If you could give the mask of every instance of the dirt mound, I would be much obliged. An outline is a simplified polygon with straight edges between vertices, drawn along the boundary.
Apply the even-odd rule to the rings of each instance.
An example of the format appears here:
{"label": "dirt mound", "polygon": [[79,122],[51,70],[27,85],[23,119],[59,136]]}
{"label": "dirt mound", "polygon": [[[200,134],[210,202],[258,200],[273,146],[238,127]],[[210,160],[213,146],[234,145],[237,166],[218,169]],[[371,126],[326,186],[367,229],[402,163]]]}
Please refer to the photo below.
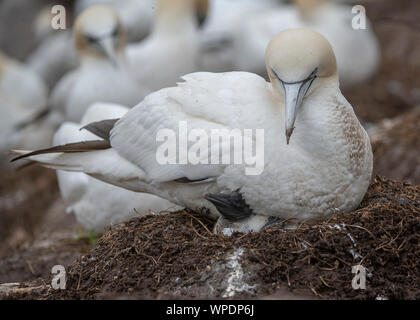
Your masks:
{"label": "dirt mound", "polygon": [[405,181],[414,184],[420,184],[420,105],[414,109],[406,113],[399,117],[382,121],[371,133],[371,139],[374,156],[374,167],[375,173],[390,178]]}
{"label": "dirt mound", "polygon": [[[285,230],[277,225],[263,232],[245,235],[237,234],[230,238],[211,234],[213,221],[188,211],[162,216],[154,215],[137,218],[112,228],[98,240],[96,247],[88,254],[82,256],[67,269],[67,289],[55,291],[44,285],[41,289],[13,297],[59,299],[96,299],[123,296],[141,298],[174,298],[266,297],[286,288],[288,293],[323,298],[392,299],[420,299],[419,263],[420,215],[420,187],[401,183],[377,177],[372,183],[364,200],[358,209],[350,213],[334,215],[327,221],[317,225],[302,224],[297,230]],[[356,290],[352,289],[352,268],[356,265],[362,265],[366,270],[366,290]],[[52,279],[45,279],[29,285],[33,286],[50,283]]]}

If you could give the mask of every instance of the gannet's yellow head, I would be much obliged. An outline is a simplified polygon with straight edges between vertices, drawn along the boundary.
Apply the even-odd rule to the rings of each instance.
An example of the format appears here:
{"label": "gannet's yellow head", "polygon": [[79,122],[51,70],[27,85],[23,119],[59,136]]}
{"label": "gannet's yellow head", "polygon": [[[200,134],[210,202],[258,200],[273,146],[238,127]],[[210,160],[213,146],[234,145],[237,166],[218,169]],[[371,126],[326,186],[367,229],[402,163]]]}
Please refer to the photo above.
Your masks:
{"label": "gannet's yellow head", "polygon": [[304,100],[305,96],[309,95],[327,81],[334,81],[338,84],[337,68],[336,59],[332,48],[328,41],[321,35],[314,31],[306,29],[291,29],[282,32],[271,40],[266,50],[266,65],[268,74],[274,89],[278,92],[280,97],[284,97],[286,138],[288,143],[292,134],[297,113]]}
{"label": "gannet's yellow head", "polygon": [[206,20],[208,14],[209,6],[209,0],[196,0],[196,12],[198,23],[200,26],[204,24]]}
{"label": "gannet's yellow head", "polygon": [[98,5],[96,6],[92,6],[82,12],[76,19],[74,29],[74,38],[75,46],[79,54],[82,58],[86,56],[100,58],[108,58],[115,64],[117,64],[124,51],[126,42],[125,37],[125,32],[119,18],[114,10],[106,6]]}
{"label": "gannet's yellow head", "polygon": [[155,24],[159,25],[156,28],[168,29],[173,32],[176,31],[179,25],[183,26],[185,21],[188,21],[192,18],[195,23],[194,15],[198,25],[202,25],[205,21],[207,17],[208,10],[209,4],[208,0],[157,0],[157,6]]}
{"label": "gannet's yellow head", "polygon": [[320,8],[324,5],[328,3],[327,0],[294,0],[294,3],[301,17],[305,20],[310,19],[313,14]]}

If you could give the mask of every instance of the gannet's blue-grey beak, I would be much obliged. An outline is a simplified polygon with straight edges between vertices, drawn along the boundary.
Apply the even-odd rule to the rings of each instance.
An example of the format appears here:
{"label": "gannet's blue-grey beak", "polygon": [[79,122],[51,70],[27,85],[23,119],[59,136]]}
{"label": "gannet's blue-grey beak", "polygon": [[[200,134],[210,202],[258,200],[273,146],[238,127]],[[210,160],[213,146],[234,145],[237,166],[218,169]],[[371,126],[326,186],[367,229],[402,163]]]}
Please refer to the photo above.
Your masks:
{"label": "gannet's blue-grey beak", "polygon": [[110,37],[107,37],[99,40],[99,44],[102,48],[105,53],[114,66],[116,67],[120,64],[119,63],[118,57],[114,46],[114,39]]}
{"label": "gannet's blue-grey beak", "polygon": [[285,103],[285,120],[286,136],[287,144],[289,144],[290,138],[293,132],[298,109],[299,109],[302,104],[304,98],[312,82],[313,81],[308,81],[304,82],[301,82],[289,84],[290,83],[283,83]]}
{"label": "gannet's blue-grey beak", "polygon": [[291,136],[295,127],[294,126],[298,110],[302,104],[305,96],[313,82],[316,77],[317,68],[305,80],[297,82],[286,82],[279,78],[275,71],[274,74],[282,86],[284,93],[285,117],[285,131],[287,144],[289,144]]}

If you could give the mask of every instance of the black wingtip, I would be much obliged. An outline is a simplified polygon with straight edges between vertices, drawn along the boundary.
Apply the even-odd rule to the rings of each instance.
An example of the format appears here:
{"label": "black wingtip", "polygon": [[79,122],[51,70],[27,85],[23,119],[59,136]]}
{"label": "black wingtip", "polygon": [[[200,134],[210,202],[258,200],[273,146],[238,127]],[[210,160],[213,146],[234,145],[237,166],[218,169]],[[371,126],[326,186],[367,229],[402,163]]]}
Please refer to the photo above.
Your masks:
{"label": "black wingtip", "polygon": [[82,130],[86,130],[103,139],[109,142],[110,140],[110,133],[115,124],[119,119],[119,118],[115,119],[109,119],[90,123],[79,129]]}
{"label": "black wingtip", "polygon": [[209,194],[205,195],[205,199],[211,202],[217,209],[222,216],[227,220],[234,222],[242,221],[248,218],[253,214],[252,210],[246,202],[242,195],[237,191],[227,194]]}

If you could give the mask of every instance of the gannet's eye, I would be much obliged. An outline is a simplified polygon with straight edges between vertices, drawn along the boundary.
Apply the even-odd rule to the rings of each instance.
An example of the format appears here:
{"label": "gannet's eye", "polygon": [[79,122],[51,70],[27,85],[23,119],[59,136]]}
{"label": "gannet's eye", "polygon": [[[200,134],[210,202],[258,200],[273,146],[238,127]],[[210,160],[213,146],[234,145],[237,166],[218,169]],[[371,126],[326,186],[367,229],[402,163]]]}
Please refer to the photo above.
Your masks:
{"label": "gannet's eye", "polygon": [[112,37],[114,38],[118,36],[119,32],[119,28],[117,25],[113,30],[111,34]]}
{"label": "gannet's eye", "polygon": [[308,78],[305,79],[304,82],[313,81],[317,76],[318,67],[316,67],[308,77]]}
{"label": "gannet's eye", "polygon": [[96,37],[89,35],[85,35],[86,40],[90,43],[93,44],[97,42],[98,42],[99,39]]}

